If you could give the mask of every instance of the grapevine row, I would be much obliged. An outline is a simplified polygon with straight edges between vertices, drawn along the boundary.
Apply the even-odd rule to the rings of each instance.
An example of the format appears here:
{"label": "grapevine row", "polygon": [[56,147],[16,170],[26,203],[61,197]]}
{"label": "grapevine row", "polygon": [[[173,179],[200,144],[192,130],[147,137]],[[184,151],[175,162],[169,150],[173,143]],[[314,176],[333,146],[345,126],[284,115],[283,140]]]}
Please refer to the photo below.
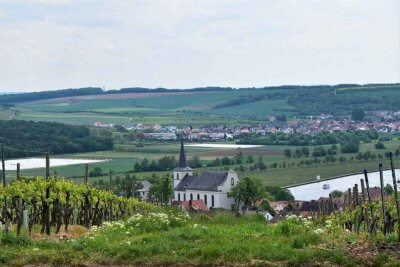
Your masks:
{"label": "grapevine row", "polygon": [[9,223],[15,224],[18,235],[24,222],[24,210],[29,210],[29,216],[28,225],[30,234],[34,225],[41,225],[41,233],[50,234],[51,227],[55,228],[55,232],[59,233],[62,226],[66,232],[70,224],[75,223],[86,227],[99,226],[105,221],[117,220],[134,214],[140,211],[157,209],[152,205],[145,202],[141,202],[134,198],[127,198],[118,196],[110,191],[101,190],[81,184],[77,184],[63,179],[57,179],[53,177],[49,179],[40,178],[28,179],[22,178],[19,180],[0,188],[0,199],[6,199],[6,202],[0,201],[0,207],[1,211],[0,220],[2,224]]}

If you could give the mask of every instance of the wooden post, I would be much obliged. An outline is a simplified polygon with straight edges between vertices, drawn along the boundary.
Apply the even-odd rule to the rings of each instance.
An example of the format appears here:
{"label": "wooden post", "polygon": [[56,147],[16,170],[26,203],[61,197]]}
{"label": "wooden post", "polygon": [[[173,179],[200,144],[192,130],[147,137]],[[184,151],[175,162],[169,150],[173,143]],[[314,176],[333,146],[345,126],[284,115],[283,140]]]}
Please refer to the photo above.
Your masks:
{"label": "wooden post", "polygon": [[[380,183],[381,189],[380,187],[381,195],[382,208],[383,222],[384,226],[385,226],[387,222],[386,221],[386,216],[385,199],[384,189],[383,172],[383,166],[380,162],[379,167]],[[385,232],[384,230],[384,234],[386,234]]]}
{"label": "wooden post", "polygon": [[398,192],[396,176],[394,167],[393,158],[393,154],[391,151],[389,154],[391,169],[393,182],[394,194],[395,201],[397,214],[398,230],[398,238],[400,241],[400,208],[398,198]]}
{"label": "wooden post", "polygon": [[89,165],[87,164],[85,164],[85,178],[84,182],[87,187],[88,185],[89,170]]}
{"label": "wooden post", "polygon": [[53,174],[54,172],[54,178],[57,179],[57,173],[58,175],[57,170],[54,170]]}
{"label": "wooden post", "polygon": [[[46,191],[46,198],[45,203],[46,203],[44,208],[45,212],[45,230],[47,235],[50,235],[50,206],[48,202],[50,197],[50,190],[49,186],[47,186]],[[47,152],[45,153],[46,163],[46,180],[48,180],[50,176],[50,159],[49,152]]]}
{"label": "wooden post", "polygon": [[46,163],[46,180],[49,179],[50,175],[50,161],[49,152],[47,152],[45,153]]}
{"label": "wooden post", "polygon": [[[109,209],[109,219],[111,222],[113,218],[112,205],[112,200],[110,200]],[[109,174],[109,189],[111,193],[112,191],[112,173],[113,173],[110,169]]]}
{"label": "wooden post", "polygon": [[366,186],[368,199],[368,205],[370,209],[371,217],[371,222],[369,230],[372,234],[373,233],[375,232],[375,225],[374,227],[375,221],[374,214],[373,210],[372,203],[370,195],[370,190],[369,186],[368,173],[366,169],[364,169],[364,174]]}
{"label": "wooden post", "polygon": [[333,213],[334,211],[334,206],[332,194],[330,192],[329,197],[329,202],[330,206],[329,204],[331,211],[329,212]]}
{"label": "wooden post", "polygon": [[358,188],[358,184],[355,184],[354,187],[354,198],[355,202],[354,203],[356,208],[359,204],[359,199]]}
{"label": "wooden post", "polygon": [[348,191],[348,208],[351,209],[352,203],[352,197],[351,188],[349,188]]}
{"label": "wooden post", "polygon": [[[4,147],[2,144],[1,148],[2,172],[2,177],[3,187],[6,187],[6,182],[5,165],[5,158],[4,151]],[[7,199],[5,195],[4,198],[4,207],[3,211],[4,221],[4,234],[7,234],[8,232],[8,228],[7,211]]]}
{"label": "wooden post", "polygon": [[17,163],[16,177],[17,181],[20,180],[20,163]]}
{"label": "wooden post", "polygon": [[365,184],[363,179],[360,179],[362,194],[362,204],[364,208],[365,214],[364,213],[366,224],[367,229],[369,229],[369,223],[368,212],[368,208],[367,210],[368,206],[366,201],[365,190]]}

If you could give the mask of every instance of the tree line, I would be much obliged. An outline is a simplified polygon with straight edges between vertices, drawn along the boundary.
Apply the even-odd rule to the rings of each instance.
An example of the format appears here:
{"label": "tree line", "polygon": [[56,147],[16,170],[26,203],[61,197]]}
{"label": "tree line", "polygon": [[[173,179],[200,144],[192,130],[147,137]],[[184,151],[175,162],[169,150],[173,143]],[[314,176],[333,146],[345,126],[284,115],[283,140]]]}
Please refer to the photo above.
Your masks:
{"label": "tree line", "polygon": [[53,154],[59,154],[85,152],[105,150],[112,150],[114,145],[112,138],[107,135],[103,135],[98,131],[91,131],[87,126],[75,126],[58,123],[48,122],[38,122],[17,120],[7,121],[0,120],[0,143],[6,147],[5,153],[8,158],[22,157],[40,155],[47,151]]}

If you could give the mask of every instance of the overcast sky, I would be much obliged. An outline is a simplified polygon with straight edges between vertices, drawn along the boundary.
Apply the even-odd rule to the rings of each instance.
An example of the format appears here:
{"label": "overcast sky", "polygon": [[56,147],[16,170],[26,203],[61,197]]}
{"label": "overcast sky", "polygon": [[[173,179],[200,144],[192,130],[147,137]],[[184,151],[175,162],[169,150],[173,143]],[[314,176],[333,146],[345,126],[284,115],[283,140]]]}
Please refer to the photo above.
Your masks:
{"label": "overcast sky", "polygon": [[400,82],[400,0],[394,0],[75,0],[0,0],[0,92],[17,91],[31,91],[92,86],[103,86],[107,89],[138,86],[147,87],[187,88],[205,86],[255,87],[286,84],[325,84],[348,83]]}

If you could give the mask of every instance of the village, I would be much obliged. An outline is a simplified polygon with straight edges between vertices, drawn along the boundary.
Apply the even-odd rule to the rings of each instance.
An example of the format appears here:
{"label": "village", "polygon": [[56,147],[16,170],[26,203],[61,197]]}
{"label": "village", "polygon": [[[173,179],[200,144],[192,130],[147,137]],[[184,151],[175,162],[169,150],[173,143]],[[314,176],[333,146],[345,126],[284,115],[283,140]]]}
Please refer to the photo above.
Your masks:
{"label": "village", "polygon": [[[194,128],[190,126],[184,127],[180,127],[173,125],[163,126],[159,124],[141,124],[131,125],[127,124],[120,127],[130,132],[143,132],[142,138],[146,140],[154,140],[171,141],[179,139],[177,134],[185,134],[189,140],[200,141],[212,141],[235,140],[240,136],[249,134],[254,135],[263,135],[280,133],[289,134],[295,133],[304,134],[314,134],[325,131],[328,132],[342,132],[356,130],[374,130],[384,133],[395,133],[400,132],[400,111],[395,112],[381,111],[376,111],[368,113],[362,121],[355,121],[349,116],[345,116],[341,118],[335,118],[329,114],[321,114],[318,116],[305,116],[304,118],[293,120],[287,120],[286,117],[276,116],[268,116],[263,123],[244,125],[209,125],[202,127]],[[118,127],[118,125],[100,122],[94,122],[95,127],[111,128]]]}

